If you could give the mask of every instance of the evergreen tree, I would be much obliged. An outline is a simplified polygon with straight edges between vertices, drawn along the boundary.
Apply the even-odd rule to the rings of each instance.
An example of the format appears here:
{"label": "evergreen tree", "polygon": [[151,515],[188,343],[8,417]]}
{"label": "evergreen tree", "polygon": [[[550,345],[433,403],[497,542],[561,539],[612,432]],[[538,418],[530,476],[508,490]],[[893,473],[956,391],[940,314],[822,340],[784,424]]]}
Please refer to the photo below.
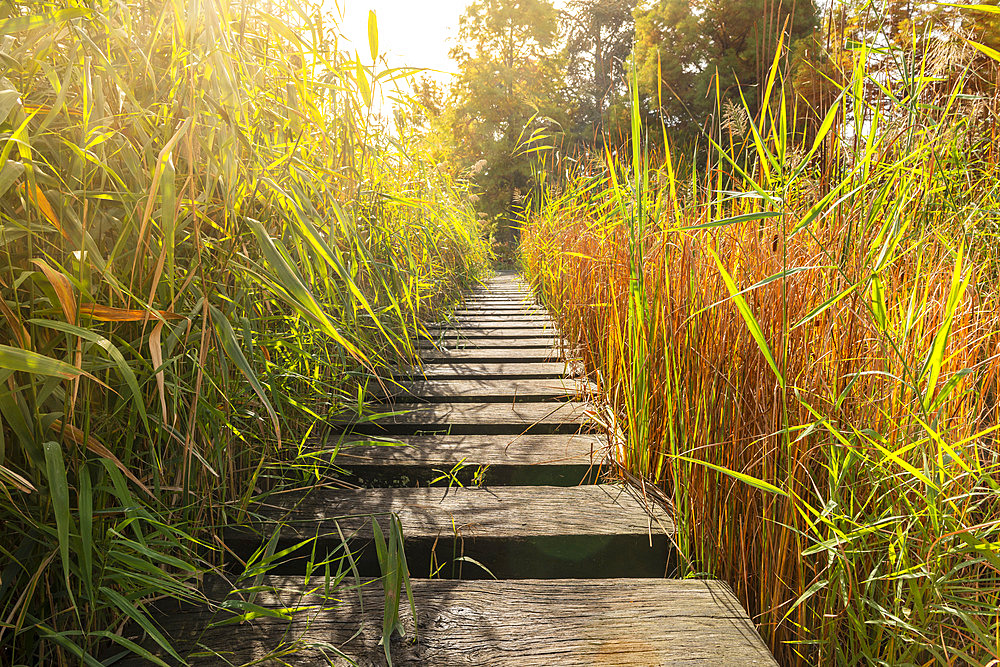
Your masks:
{"label": "evergreen tree", "polygon": [[812,34],[817,24],[817,12],[813,0],[659,0],[654,6],[636,12],[636,45],[633,53],[639,77],[640,88],[652,110],[656,110],[668,127],[695,129],[711,117],[719,101],[740,105],[740,88],[744,95],[751,114],[756,114],[762,100],[763,90],[779,39],[784,30],[784,45],[791,46],[799,39]]}

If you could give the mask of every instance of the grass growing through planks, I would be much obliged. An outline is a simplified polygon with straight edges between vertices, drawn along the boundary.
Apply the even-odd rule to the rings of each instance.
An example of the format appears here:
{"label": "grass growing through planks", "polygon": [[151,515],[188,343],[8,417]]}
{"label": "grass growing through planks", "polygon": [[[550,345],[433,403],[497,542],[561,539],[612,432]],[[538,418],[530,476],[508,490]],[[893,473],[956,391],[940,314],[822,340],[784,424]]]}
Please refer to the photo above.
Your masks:
{"label": "grass growing through planks", "polygon": [[314,3],[293,1],[155,0],[140,2],[33,0],[0,7],[0,317],[0,569],[0,662],[93,663],[99,645],[135,650],[117,631],[128,620],[155,636],[144,605],[156,598],[197,599],[194,580],[223,557],[216,533],[272,484],[266,463],[282,457],[308,424],[365,401],[364,379],[399,360],[413,360],[412,341],[420,312],[447,304],[459,287],[483,271],[489,258],[463,185],[434,168],[411,136],[391,137],[372,120],[372,93],[406,73],[379,68],[377,26],[372,19],[370,54],[346,54],[337,49],[335,26]]}
{"label": "grass growing through planks", "polygon": [[1000,652],[1000,454],[997,443],[1000,366],[1000,312],[997,308],[997,184],[995,63],[980,73],[971,45],[947,71],[934,71],[921,48],[877,50],[860,43],[852,50],[838,99],[805,136],[798,130],[801,111],[775,67],[761,117],[714,128],[696,162],[671,153],[665,131],[654,152],[643,147],[636,113],[631,160],[608,159],[578,170],[553,189],[525,228],[522,251],[526,269],[611,401],[626,438],[617,451],[622,466],[663,486],[673,504],[684,576],[717,576],[731,583],[782,664],[989,664]]}

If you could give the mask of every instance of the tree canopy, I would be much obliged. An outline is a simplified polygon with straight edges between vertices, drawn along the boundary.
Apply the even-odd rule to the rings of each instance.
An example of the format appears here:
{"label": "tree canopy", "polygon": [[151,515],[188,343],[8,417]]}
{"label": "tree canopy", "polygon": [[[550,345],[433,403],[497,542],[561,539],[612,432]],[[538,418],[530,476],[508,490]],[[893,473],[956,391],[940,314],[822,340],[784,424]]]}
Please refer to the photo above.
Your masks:
{"label": "tree canopy", "polygon": [[[531,184],[531,162],[523,158],[521,145],[530,132],[530,122],[560,124],[567,119],[561,86],[562,74],[557,38],[558,14],[550,0],[478,0],[470,5],[460,22],[459,34],[460,44],[450,53],[458,65],[459,74],[451,89],[446,119],[450,128],[455,163],[466,168],[476,165],[477,180],[482,189],[481,208],[489,217],[501,220],[520,209],[520,200]],[[500,225],[499,236],[505,236],[510,225]]]}
{"label": "tree canopy", "polygon": [[787,47],[812,33],[817,25],[816,7],[812,0],[660,0],[651,7],[636,12],[635,24],[636,36],[634,55],[641,90],[668,126],[696,128],[709,118],[720,101],[729,99],[739,105],[741,88],[751,114],[758,110],[764,82],[782,33]]}

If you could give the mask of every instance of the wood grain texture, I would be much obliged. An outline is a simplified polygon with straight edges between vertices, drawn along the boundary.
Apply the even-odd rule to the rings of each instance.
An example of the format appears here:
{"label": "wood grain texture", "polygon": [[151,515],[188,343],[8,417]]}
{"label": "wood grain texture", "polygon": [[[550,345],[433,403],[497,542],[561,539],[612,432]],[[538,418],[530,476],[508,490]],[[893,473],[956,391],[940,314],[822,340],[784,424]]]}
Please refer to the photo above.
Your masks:
{"label": "wood grain texture", "polygon": [[358,440],[359,436],[337,434],[307,442],[296,462],[324,475],[331,475],[361,487],[429,486],[441,482],[442,471],[449,471],[463,485],[498,485],[573,486],[597,483],[610,467],[607,463],[607,441],[597,434],[563,435],[481,435],[399,436],[390,443],[381,438]]}
{"label": "wood grain texture", "polygon": [[603,458],[607,445],[606,438],[597,434],[559,435],[546,434],[509,435],[448,435],[430,436],[410,435],[377,444],[373,440],[341,435],[331,435],[318,442],[309,443],[308,449],[321,459],[322,452],[337,453],[336,463],[346,465],[360,464],[371,465],[453,465],[464,458],[469,465],[513,465],[536,466],[597,463]]}
{"label": "wood grain texture", "polygon": [[406,539],[436,539],[460,535],[465,538],[516,539],[563,536],[638,536],[646,539],[651,533],[672,535],[675,527],[666,512],[654,504],[645,505],[626,487],[602,484],[570,487],[528,486],[476,488],[440,487],[361,489],[314,489],[306,493],[281,494],[261,505],[255,513],[266,519],[251,522],[250,526],[261,526],[263,535],[270,535],[277,520],[282,522],[282,536],[297,541],[320,533],[337,535],[336,522],[346,535],[357,534],[364,538],[371,537],[371,515],[397,514],[402,523]]}
{"label": "wood grain texture", "polygon": [[551,338],[558,335],[552,327],[533,326],[529,327],[484,327],[480,328],[464,327],[460,328],[450,327],[440,327],[428,326],[427,331],[436,339],[451,339],[458,338],[462,339],[483,338],[513,338],[518,339]]}
{"label": "wood grain texture", "polygon": [[472,337],[452,338],[436,338],[435,340],[419,339],[416,344],[418,348],[458,349],[491,348],[539,348],[555,349],[561,346],[561,340],[554,337],[535,337],[531,338],[501,337],[494,338],[488,337]]}
{"label": "wood grain texture", "polygon": [[[414,620],[405,601],[400,611],[407,637],[395,637],[390,645],[394,665],[513,667],[659,667],[664,666],[777,667],[775,662],[727,585],[715,581],[626,579],[586,580],[554,580],[486,581],[414,580],[417,640],[413,644]],[[301,577],[267,576],[261,583],[265,590],[256,595],[253,602],[266,608],[301,609],[288,620],[269,618],[204,630],[211,622],[231,618],[225,611],[188,611],[165,618],[166,634],[179,639],[183,657],[192,655],[194,636],[211,655],[192,656],[192,665],[241,664],[261,660],[280,646],[290,652],[279,661],[264,661],[261,665],[348,665],[347,658],[364,667],[383,667],[386,663],[379,644],[383,591],[378,581],[365,581],[355,590],[345,587],[327,593],[315,579],[307,586]],[[233,586],[212,580],[210,590],[212,600],[249,600],[248,593],[233,593]],[[343,652],[348,658],[336,657],[331,646]]]}
{"label": "wood grain texture", "polygon": [[529,328],[537,328],[549,331],[555,331],[556,325],[554,321],[547,317],[520,317],[465,317],[437,323],[427,326],[428,331],[432,332],[443,329],[470,329],[516,328],[520,329]]}
{"label": "wood grain texture", "polygon": [[485,363],[503,363],[513,361],[521,363],[558,362],[564,359],[563,353],[556,348],[472,347],[455,349],[441,349],[425,348],[421,350],[420,357],[426,363],[434,363],[458,361],[475,361]]}
{"label": "wood grain texture", "polygon": [[[399,381],[399,386],[391,385],[382,390],[377,388],[372,390],[373,395],[384,400],[396,401],[435,402],[446,400],[457,402],[506,402],[515,401],[528,402],[566,400],[583,398],[596,394],[596,385],[575,379],[559,377],[542,379],[528,378],[514,378],[508,376],[497,379],[473,378]],[[546,364],[533,364],[541,367]],[[427,366],[433,368],[438,364]]]}
{"label": "wood grain texture", "polygon": [[472,305],[464,308],[456,309],[453,313],[457,317],[466,316],[495,315],[504,317],[521,314],[526,315],[548,315],[548,311],[540,307],[528,305]]}
{"label": "wood grain texture", "polygon": [[404,374],[400,373],[398,377],[437,379],[488,379],[507,379],[511,380],[535,378],[544,379],[549,378],[553,379],[565,377],[574,370],[573,364],[566,362],[519,363],[510,362],[493,363],[473,361],[427,363],[421,368],[412,369]]}
{"label": "wood grain texture", "polygon": [[588,404],[580,402],[552,403],[545,402],[529,403],[443,403],[409,404],[399,403],[386,407],[392,410],[391,414],[360,423],[346,420],[337,423],[346,431],[375,434],[413,434],[423,432],[445,432],[459,434],[573,433],[594,429],[586,414]]}
{"label": "wood grain texture", "polygon": [[463,302],[466,308],[484,308],[488,307],[511,308],[524,308],[539,309],[543,308],[533,299],[525,298],[497,297],[495,298],[479,298],[467,299]]}
{"label": "wood grain texture", "polygon": [[[576,577],[661,577],[675,569],[675,553],[672,547],[673,524],[661,508],[646,505],[625,487],[610,485],[449,487],[444,484],[434,487],[400,487],[369,489],[323,489],[276,495],[249,509],[247,523],[225,529],[222,537],[228,552],[245,559],[276,537],[275,551],[283,556],[275,565],[275,573],[302,573],[310,556],[337,557],[350,548],[362,576],[375,576],[380,572],[373,541],[373,520],[387,528],[388,513],[396,513],[402,523],[407,561],[414,576],[514,579]],[[456,560],[460,555],[472,560]]]}

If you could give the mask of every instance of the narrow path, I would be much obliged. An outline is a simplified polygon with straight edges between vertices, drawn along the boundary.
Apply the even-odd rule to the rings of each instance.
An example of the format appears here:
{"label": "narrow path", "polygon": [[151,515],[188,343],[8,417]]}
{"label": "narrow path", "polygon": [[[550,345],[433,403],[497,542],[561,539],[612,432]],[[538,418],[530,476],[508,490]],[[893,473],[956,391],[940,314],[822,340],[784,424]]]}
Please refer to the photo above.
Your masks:
{"label": "narrow path", "polygon": [[[325,444],[341,448],[335,463],[341,470],[375,488],[313,490],[262,509],[245,528],[226,535],[229,549],[249,555],[282,523],[277,551],[318,536],[316,554],[338,549],[342,534],[350,536],[362,577],[378,574],[369,513],[397,512],[402,522],[418,615],[419,642],[393,638],[394,664],[547,666],[556,665],[772,665],[776,664],[730,589],[718,581],[670,580],[672,522],[663,509],[645,504],[625,487],[598,482],[605,441],[587,419],[587,385],[573,377],[574,368],[562,361],[555,326],[518,276],[506,273],[471,294],[453,321],[429,328],[437,340],[422,342],[424,371],[400,373],[401,387],[387,395],[386,415],[365,424],[348,424]],[[260,659],[280,646],[297,651],[282,658],[289,664],[385,664],[378,641],[381,634],[382,588],[370,585],[362,597],[347,595],[337,600],[320,595],[324,577],[312,573],[312,593],[304,595],[304,558],[258,581],[278,591],[257,594],[252,602],[263,608],[310,608],[285,619],[259,617],[253,622],[210,629],[196,639],[204,649],[221,652],[233,665]],[[176,637],[210,624],[211,613],[180,616],[169,628]],[[366,444],[374,437],[391,437],[405,446],[389,447]],[[404,608],[404,624],[412,634],[412,619]],[[218,665],[218,656],[203,661]]]}

